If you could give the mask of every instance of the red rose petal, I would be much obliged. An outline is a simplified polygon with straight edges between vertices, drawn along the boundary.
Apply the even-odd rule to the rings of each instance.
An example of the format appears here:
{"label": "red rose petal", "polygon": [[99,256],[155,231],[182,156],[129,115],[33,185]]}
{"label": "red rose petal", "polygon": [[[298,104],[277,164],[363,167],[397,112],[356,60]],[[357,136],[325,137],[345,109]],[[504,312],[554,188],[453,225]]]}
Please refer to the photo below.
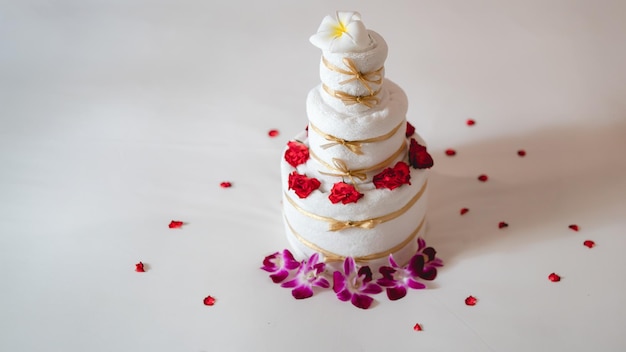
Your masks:
{"label": "red rose petal", "polygon": [[462,208],[460,211],[460,215],[462,215],[466,214],[469,210],[468,208]]}
{"label": "red rose petal", "polygon": [[585,240],[583,243],[586,247],[591,248],[593,248],[595,246],[595,242],[591,240]]}
{"label": "red rose petal", "polygon": [[570,225],[568,227],[573,230],[575,231],[579,231],[579,226],[574,224]]}
{"label": "red rose petal", "polygon": [[273,129],[268,132],[269,137],[277,137],[279,135],[279,131],[277,129]]}
{"label": "red rose petal", "polygon": [[475,123],[475,120],[471,119],[467,119],[466,123],[468,126],[472,126],[475,125],[476,121]]}
{"label": "red rose petal", "polygon": [[478,180],[482,182],[486,182],[488,180],[488,176],[484,174],[483,174],[479,176],[478,175]]}
{"label": "red rose petal", "polygon": [[232,187],[232,183],[227,181],[225,181],[220,183],[220,187],[224,188],[228,188]]}
{"label": "red rose petal", "polygon": [[421,331],[423,330],[422,326],[418,323],[416,323],[413,328],[414,331]]}
{"label": "red rose petal", "polygon": [[456,151],[455,150],[450,148],[451,149],[446,149],[445,154],[448,156],[452,156],[456,155]]}
{"label": "red rose petal", "polygon": [[144,265],[141,261],[135,264],[136,267],[135,270],[137,272],[145,272]]}
{"label": "red rose petal", "polygon": [[473,296],[469,295],[465,300],[465,304],[469,306],[474,306],[477,302],[477,298]]}
{"label": "red rose petal", "polygon": [[407,137],[407,138],[412,136],[415,132],[415,127],[412,125],[407,121],[406,128],[405,136]]}
{"label": "red rose petal", "polygon": [[524,150],[518,150],[517,153],[520,157],[524,157],[526,155],[526,151]]}
{"label": "red rose petal", "polygon": [[183,222],[182,221],[172,220],[168,226],[168,227],[172,229],[177,228],[181,228],[183,224]]}
{"label": "red rose petal", "polygon": [[500,222],[499,222],[498,226],[500,229],[505,228],[509,226],[508,223],[507,223],[503,221],[502,221]]}
{"label": "red rose petal", "polygon": [[549,274],[548,279],[553,282],[558,282],[562,279],[561,278],[558,274],[554,273],[550,273],[552,274]]}
{"label": "red rose petal", "polygon": [[209,295],[203,300],[204,305],[211,306],[213,306],[215,304],[216,300],[215,298]]}

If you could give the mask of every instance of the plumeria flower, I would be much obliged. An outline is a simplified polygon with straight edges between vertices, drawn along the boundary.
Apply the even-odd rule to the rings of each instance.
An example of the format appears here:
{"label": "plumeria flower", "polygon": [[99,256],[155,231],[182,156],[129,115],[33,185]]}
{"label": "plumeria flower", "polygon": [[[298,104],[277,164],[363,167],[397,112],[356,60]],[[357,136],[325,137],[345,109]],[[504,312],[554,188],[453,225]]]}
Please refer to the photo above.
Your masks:
{"label": "plumeria flower", "polygon": [[263,265],[261,269],[271,273],[270,277],[274,283],[279,283],[286,279],[289,275],[289,272],[299,267],[300,263],[294,259],[292,254],[289,250],[285,249],[281,252],[277,252],[271,255],[265,257],[263,261]]}
{"label": "plumeria flower", "polygon": [[372,272],[368,265],[358,268],[355,263],[353,258],[347,257],[344,262],[343,267],[343,272],[337,271],[333,272],[333,290],[341,301],[346,301],[350,300],[353,305],[359,308],[368,309],[374,300],[368,295],[382,293],[382,288],[376,283],[372,281]]}
{"label": "plumeria flower", "polygon": [[319,257],[319,253],[314,253],[307,261],[303,261],[294,279],[281,284],[282,287],[293,288],[292,293],[293,297],[297,299],[303,299],[311,297],[313,294],[313,286],[325,288],[329,288],[330,285],[327,279],[321,276],[325,268],[325,263],[321,262],[318,262]]}
{"label": "plumeria flower", "polygon": [[335,18],[328,16],[325,17],[319,27],[317,33],[309,38],[312,44],[323,50],[328,50],[331,52],[337,52],[358,51],[366,48],[370,45],[371,40],[358,12],[344,12],[338,11]]}

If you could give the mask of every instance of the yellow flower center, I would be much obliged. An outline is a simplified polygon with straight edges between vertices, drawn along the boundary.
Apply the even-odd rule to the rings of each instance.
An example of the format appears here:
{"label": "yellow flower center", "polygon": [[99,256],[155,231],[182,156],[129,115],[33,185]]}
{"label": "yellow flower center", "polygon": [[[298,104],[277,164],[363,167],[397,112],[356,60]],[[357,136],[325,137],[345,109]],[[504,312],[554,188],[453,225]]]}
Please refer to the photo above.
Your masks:
{"label": "yellow flower center", "polygon": [[343,34],[344,33],[348,32],[344,23],[340,21],[338,21],[338,25],[333,27],[333,36],[336,38],[341,37]]}

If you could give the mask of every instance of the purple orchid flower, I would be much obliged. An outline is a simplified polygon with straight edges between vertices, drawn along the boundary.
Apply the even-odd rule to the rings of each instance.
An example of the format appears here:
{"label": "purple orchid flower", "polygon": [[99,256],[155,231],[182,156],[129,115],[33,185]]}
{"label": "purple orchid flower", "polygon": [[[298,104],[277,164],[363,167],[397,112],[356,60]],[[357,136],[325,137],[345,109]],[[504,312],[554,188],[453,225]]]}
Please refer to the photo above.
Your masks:
{"label": "purple orchid flower", "polygon": [[274,283],[279,283],[286,279],[289,275],[289,272],[299,267],[300,263],[294,259],[293,254],[289,250],[285,249],[281,252],[277,252],[271,255],[265,257],[263,261],[263,265],[261,269],[271,273],[270,277]]}
{"label": "purple orchid flower", "polygon": [[368,309],[374,300],[368,295],[382,293],[382,288],[376,283],[372,281],[372,273],[369,266],[357,267],[352,257],[347,257],[344,262],[343,267],[343,273],[337,270],[333,274],[333,290],[341,301],[346,301],[350,300],[353,305],[362,309]]}
{"label": "purple orchid flower", "polygon": [[297,299],[303,299],[311,297],[313,294],[313,286],[325,288],[330,288],[329,280],[319,275],[324,272],[325,267],[325,263],[321,262],[318,262],[319,257],[319,253],[314,253],[307,261],[303,261],[294,279],[281,284],[282,287],[293,288],[292,293],[293,297]]}
{"label": "purple orchid flower", "polygon": [[424,264],[424,256],[420,254],[416,254],[411,258],[406,266],[400,267],[394,260],[392,255],[389,256],[389,262],[391,266],[383,266],[379,268],[379,272],[384,276],[376,281],[378,284],[386,288],[387,297],[391,300],[397,300],[403,298],[407,293],[407,287],[414,289],[422,289],[426,287],[424,284],[416,280],[423,272]]}
{"label": "purple orchid flower", "polygon": [[407,293],[407,288],[418,289],[422,289],[427,287],[416,279],[430,280],[436,279],[437,271],[437,267],[443,266],[442,260],[436,257],[436,251],[431,247],[426,247],[425,241],[420,237],[418,240],[418,249],[415,255],[411,258],[406,266],[400,267],[395,261],[392,255],[389,256],[389,260],[390,266],[384,266],[380,267],[379,271],[383,277],[377,280],[378,284],[386,288],[387,297],[391,300],[397,300],[403,298]]}

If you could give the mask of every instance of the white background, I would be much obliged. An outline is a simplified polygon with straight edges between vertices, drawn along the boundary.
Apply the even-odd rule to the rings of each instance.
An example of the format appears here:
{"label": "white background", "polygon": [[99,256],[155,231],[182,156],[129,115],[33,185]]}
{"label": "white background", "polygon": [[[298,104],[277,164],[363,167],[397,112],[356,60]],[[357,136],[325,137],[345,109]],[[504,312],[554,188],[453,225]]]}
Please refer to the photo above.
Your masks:
{"label": "white background", "polygon": [[[164,0],[74,1],[6,1],[0,1],[0,350],[5,351],[461,351],[618,351],[626,349],[626,255],[626,1],[460,1],[168,1]],[[431,173],[428,239],[447,264],[427,290],[411,291],[405,299],[392,303],[380,294],[377,305],[366,312],[336,299],[331,291],[298,302],[259,270],[263,257],[287,246],[281,221],[279,162],[284,144],[306,126],[305,96],[318,82],[319,50],[308,42],[324,16],[339,9],[360,11],[366,26],[382,34],[390,45],[386,76],[402,86],[410,99],[408,118],[428,142],[436,163]],[[186,221],[182,229],[168,229],[169,220]],[[469,294],[479,298],[474,308],[463,304]],[[147,264],[146,274],[133,271],[138,260]],[[213,307],[202,305],[207,294],[218,299]],[[563,276],[556,284],[546,278],[553,271]],[[588,238],[598,244],[590,250],[581,243]],[[232,189],[219,188],[220,181],[232,181]],[[483,172],[491,178],[485,184],[476,180]],[[448,147],[458,151],[453,158],[443,154]],[[277,138],[267,137],[269,129],[281,131]],[[423,325],[423,332],[412,331],[415,322]],[[517,157],[517,149],[527,150],[526,158]],[[506,221],[510,227],[498,230],[499,221]],[[579,224],[580,232],[569,230],[569,224]],[[476,126],[466,126],[467,118],[476,119]],[[460,217],[462,206],[471,210]]]}

